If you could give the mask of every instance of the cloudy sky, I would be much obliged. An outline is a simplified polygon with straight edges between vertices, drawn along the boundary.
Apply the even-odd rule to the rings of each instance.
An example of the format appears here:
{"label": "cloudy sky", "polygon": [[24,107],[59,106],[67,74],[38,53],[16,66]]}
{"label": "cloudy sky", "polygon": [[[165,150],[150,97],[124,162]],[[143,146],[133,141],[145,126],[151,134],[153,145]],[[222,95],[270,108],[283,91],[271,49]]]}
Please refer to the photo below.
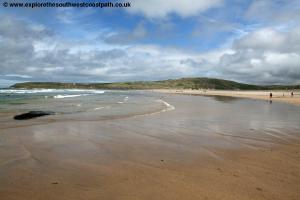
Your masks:
{"label": "cloudy sky", "polygon": [[[300,0],[294,0],[131,0],[131,8],[22,8],[6,8],[1,5],[5,0],[0,0],[0,86],[26,81],[100,82],[130,81],[139,80],[156,80],[185,77],[212,77],[228,79],[246,83],[263,84],[300,84]],[[127,0],[121,0],[117,2],[127,2]]]}

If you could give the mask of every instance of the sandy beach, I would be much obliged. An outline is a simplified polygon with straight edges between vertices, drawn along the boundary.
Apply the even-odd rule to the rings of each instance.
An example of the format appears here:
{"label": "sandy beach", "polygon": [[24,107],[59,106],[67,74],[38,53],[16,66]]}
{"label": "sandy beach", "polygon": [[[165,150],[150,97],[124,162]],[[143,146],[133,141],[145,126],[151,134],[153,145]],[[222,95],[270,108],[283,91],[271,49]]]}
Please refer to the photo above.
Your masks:
{"label": "sandy beach", "polygon": [[[0,198],[6,200],[18,200],[23,199],[40,200],[63,200],[76,199],[80,200],[117,199],[173,199],[209,199],[248,200],[252,199],[295,200],[300,198],[300,150],[299,135],[300,125],[299,121],[300,108],[293,105],[278,103],[270,104],[266,102],[240,98],[218,99],[211,97],[160,94],[162,99],[175,108],[151,114],[116,119],[93,121],[82,120],[78,117],[72,120],[60,121],[55,120],[55,115],[27,122],[26,126],[5,128],[0,128]],[[39,120],[47,123],[38,124]]]}
{"label": "sandy beach", "polygon": [[[180,89],[158,89],[152,91],[169,94],[182,94],[193,95],[214,96],[227,96],[232,97],[247,98],[254,99],[269,100],[288,103],[296,105],[300,105],[300,91],[296,90],[292,92],[294,92],[293,98],[291,95],[291,91],[280,90],[270,91],[244,91],[222,90],[200,90]],[[270,93],[272,93],[272,98],[270,98]]]}

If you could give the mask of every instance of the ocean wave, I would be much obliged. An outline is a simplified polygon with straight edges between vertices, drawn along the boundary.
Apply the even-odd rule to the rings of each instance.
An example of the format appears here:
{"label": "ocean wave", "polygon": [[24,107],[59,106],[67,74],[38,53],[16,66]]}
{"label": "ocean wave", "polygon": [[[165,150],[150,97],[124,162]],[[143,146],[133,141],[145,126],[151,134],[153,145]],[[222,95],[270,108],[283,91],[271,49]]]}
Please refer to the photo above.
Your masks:
{"label": "ocean wave", "polygon": [[[106,92],[103,90],[88,89],[87,89],[67,89],[62,91],[67,92],[83,92],[87,93],[102,94]],[[57,91],[59,91],[58,89]]]}
{"label": "ocean wave", "polygon": [[156,101],[159,102],[163,103],[166,107],[167,108],[161,111],[163,112],[168,111],[175,110],[175,107],[167,102],[160,99]]}
{"label": "ocean wave", "polygon": [[112,108],[109,106],[102,106],[94,108],[94,110],[107,109]]}
{"label": "ocean wave", "polygon": [[43,93],[54,93],[73,92],[80,92],[96,94],[102,94],[106,92],[103,90],[99,90],[81,89],[0,89],[0,95],[1,93],[8,94],[26,94]]}
{"label": "ocean wave", "polygon": [[0,89],[0,93],[16,94],[24,94],[29,93],[27,94],[40,93],[48,93],[56,91],[53,89],[33,89],[29,90],[19,89],[2,89],[1,91]]}
{"label": "ocean wave", "polygon": [[169,111],[175,110],[175,107],[167,102],[160,99],[156,100],[156,102],[158,102],[162,103],[167,107],[163,109],[158,111],[148,113],[135,115],[134,117],[145,116],[149,116],[158,114]]}
{"label": "ocean wave", "polygon": [[102,94],[106,92],[102,90],[101,90],[92,90],[92,92],[98,94]]}
{"label": "ocean wave", "polygon": [[56,95],[52,98],[58,99],[65,98],[74,98],[75,97],[86,96],[90,94],[77,94],[75,95]]}
{"label": "ocean wave", "polygon": [[99,110],[104,108],[106,107],[98,107],[94,108],[94,110]]}

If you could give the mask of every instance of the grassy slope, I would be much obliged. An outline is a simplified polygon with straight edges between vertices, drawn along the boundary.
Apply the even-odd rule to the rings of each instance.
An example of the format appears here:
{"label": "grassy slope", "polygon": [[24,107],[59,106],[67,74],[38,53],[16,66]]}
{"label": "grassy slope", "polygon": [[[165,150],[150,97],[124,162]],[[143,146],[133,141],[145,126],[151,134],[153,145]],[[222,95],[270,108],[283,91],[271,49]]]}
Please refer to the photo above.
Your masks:
{"label": "grassy slope", "polygon": [[60,89],[66,88],[99,89],[208,89],[231,90],[253,90],[276,89],[300,89],[300,85],[294,86],[273,85],[271,86],[262,86],[245,84],[227,80],[207,78],[183,78],[181,79],[172,80],[156,81],[145,81],[131,82],[109,83],[93,83],[89,84],[77,83],[69,83],[47,82],[33,82],[19,83],[12,86],[11,88],[24,88],[28,89],[37,88],[56,88],[54,89],[62,88]]}

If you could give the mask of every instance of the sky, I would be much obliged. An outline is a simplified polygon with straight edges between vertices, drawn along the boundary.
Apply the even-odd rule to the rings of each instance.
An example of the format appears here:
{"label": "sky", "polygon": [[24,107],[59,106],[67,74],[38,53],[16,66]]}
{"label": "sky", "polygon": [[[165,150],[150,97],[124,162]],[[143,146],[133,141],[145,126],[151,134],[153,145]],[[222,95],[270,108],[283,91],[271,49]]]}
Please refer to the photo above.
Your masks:
{"label": "sky", "polygon": [[[83,82],[107,82],[174,79],[184,77],[207,77],[227,79],[245,83],[258,84],[300,84],[300,0],[142,0],[122,0],[110,2],[131,2],[131,8],[8,8],[1,5],[10,0],[0,0],[0,86],[6,86],[17,82],[38,81]],[[28,2],[48,2],[44,0],[27,1]],[[83,2],[79,1],[67,0],[70,2]],[[84,0],[84,2],[97,2]]]}

